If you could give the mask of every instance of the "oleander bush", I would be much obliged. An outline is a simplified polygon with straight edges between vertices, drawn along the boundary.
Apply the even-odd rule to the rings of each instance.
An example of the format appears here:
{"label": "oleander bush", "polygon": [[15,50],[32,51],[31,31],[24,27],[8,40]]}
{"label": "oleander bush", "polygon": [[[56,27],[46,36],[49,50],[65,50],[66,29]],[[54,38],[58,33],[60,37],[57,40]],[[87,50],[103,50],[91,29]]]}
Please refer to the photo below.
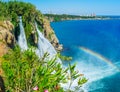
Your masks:
{"label": "oleander bush", "polygon": [[[47,57],[47,54],[44,55],[46,56],[40,59],[36,56],[35,52],[34,52],[30,49],[26,51],[22,52],[21,52],[19,48],[16,48],[12,51],[11,51],[3,57],[4,59],[3,64],[2,62],[2,67],[4,71],[5,75],[5,79],[6,88],[8,92],[32,92],[34,87],[38,86],[37,87],[39,88],[39,92],[43,92],[46,88],[47,89],[51,92],[54,92],[58,89],[54,88],[59,85],[60,82],[62,82],[66,81],[65,76],[66,70],[63,70],[60,64],[58,64],[55,62],[56,58],[54,58],[48,61],[45,61],[45,57]],[[61,88],[57,90],[59,91],[60,89],[61,91],[62,92],[62,90]]]}
{"label": "oleander bush", "polygon": [[[87,82],[87,79],[82,77],[79,73],[75,71],[75,65],[73,65],[69,64],[69,67],[65,69],[62,68],[62,65],[56,62],[56,57],[50,60],[48,60],[44,59],[48,56],[47,52],[43,57],[44,58],[38,58],[38,57],[35,53],[33,49],[31,49],[27,50],[23,52],[22,53],[19,47],[15,47],[14,49],[9,51],[9,53],[3,56],[2,68],[4,72],[3,78],[4,76],[5,82],[6,92],[43,92],[46,90],[47,90],[50,92],[65,92],[63,88],[59,85],[62,83],[66,83],[69,81],[71,81],[67,92],[73,92],[69,90],[73,81],[77,78],[80,77],[79,82],[78,82],[80,86]],[[70,74],[68,74],[68,71],[70,71]]]}

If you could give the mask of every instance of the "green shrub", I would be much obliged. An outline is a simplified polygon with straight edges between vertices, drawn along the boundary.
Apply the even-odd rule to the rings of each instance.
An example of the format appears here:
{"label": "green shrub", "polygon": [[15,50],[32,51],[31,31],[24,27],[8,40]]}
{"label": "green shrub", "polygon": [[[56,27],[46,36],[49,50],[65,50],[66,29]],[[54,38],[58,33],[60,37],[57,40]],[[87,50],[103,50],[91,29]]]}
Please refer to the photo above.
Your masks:
{"label": "green shrub", "polygon": [[[64,90],[61,86],[60,88],[60,83],[64,83],[68,82],[68,80],[68,76],[66,76],[69,69],[70,69],[70,75],[71,79],[69,79],[70,80],[76,79],[76,78],[80,77],[78,73],[74,70],[75,66],[74,64],[73,66],[69,64],[69,68],[63,69],[61,65],[56,62],[56,58],[50,59],[52,60],[48,60],[44,59],[48,56],[47,52],[42,58],[39,59],[33,50],[34,49],[30,49],[23,52],[22,53],[18,47],[14,48],[16,49],[10,51],[8,54],[4,55],[4,59],[2,63],[2,67],[4,71],[5,83],[6,88],[6,92],[33,92],[33,88],[35,87],[39,87],[38,92],[44,92],[45,89],[49,90],[49,92],[64,92]],[[79,80],[79,84],[82,85],[83,81]],[[70,89],[69,87],[68,90]],[[71,87],[71,84],[70,85]]]}

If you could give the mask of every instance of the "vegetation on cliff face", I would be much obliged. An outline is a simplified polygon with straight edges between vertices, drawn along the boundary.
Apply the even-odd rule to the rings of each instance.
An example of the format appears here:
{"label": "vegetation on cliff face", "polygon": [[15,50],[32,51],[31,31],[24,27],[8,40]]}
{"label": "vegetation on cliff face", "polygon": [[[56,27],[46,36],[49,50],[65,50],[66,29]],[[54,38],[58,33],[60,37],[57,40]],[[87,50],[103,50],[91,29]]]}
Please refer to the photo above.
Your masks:
{"label": "vegetation on cliff face", "polygon": [[[34,32],[33,27],[34,29],[33,24],[36,20],[37,22],[41,23],[41,21],[43,21],[39,19],[39,22],[38,19],[40,17],[42,19],[43,16],[39,11],[37,11],[35,6],[29,3],[18,2],[14,1],[14,2],[12,1],[8,1],[10,2],[0,2],[0,7],[3,7],[1,8],[0,8],[0,12],[1,16],[0,14],[1,18],[0,19],[3,20],[8,20],[12,22],[14,24],[15,28],[14,32],[17,40],[19,39],[17,38],[19,34],[19,16],[22,16],[23,24],[25,29],[27,40],[28,38],[28,43],[32,44],[34,43],[30,43],[35,41],[33,40],[31,34],[33,30]],[[31,41],[32,40],[34,41]]]}
{"label": "vegetation on cliff face", "polygon": [[40,30],[40,31],[44,33],[46,38],[48,38],[53,44],[55,48],[59,47],[58,45],[59,43],[57,37],[56,37],[54,32],[50,26],[49,22],[43,15],[39,10],[37,10],[35,6],[30,3],[27,3],[18,1],[14,1],[4,2],[0,1],[0,20],[7,20],[11,21],[14,25],[15,28],[14,33],[17,40],[18,40],[18,36],[20,32],[19,29],[19,16],[22,16],[23,23],[23,27],[24,26],[27,39],[29,47],[30,46],[36,46],[37,42],[38,38],[37,40],[37,35],[34,23],[36,22],[34,21],[36,21]]}

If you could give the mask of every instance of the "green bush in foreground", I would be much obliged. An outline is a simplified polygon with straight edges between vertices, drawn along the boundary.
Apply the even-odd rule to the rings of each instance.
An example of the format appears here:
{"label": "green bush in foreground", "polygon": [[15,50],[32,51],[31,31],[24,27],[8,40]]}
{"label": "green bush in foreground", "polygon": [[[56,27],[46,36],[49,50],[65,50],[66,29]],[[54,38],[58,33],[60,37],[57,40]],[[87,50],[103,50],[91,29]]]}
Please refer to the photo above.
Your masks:
{"label": "green bush in foreground", "polygon": [[[28,51],[21,52],[19,48],[14,48],[16,49],[12,50],[7,54],[3,57],[4,59],[2,63],[2,67],[4,71],[4,76],[3,76],[5,79],[6,92],[42,92],[48,92],[46,91],[53,92],[65,92],[61,86],[60,88],[60,83],[65,83],[68,81],[67,71],[69,70],[70,72],[70,76],[68,77],[72,78],[68,80],[70,80],[73,80],[79,77],[80,77],[78,73],[74,70],[75,66],[69,65],[69,68],[65,69],[62,68],[61,64],[59,64],[55,62],[56,58],[50,59],[52,60],[48,60],[44,59],[49,55],[47,54],[45,54],[44,57],[39,59],[35,53],[32,49],[26,50]],[[81,87],[87,80],[82,78],[80,78],[78,83],[79,83]],[[70,90],[66,92],[71,92]],[[69,87],[72,85],[70,83],[70,85]],[[71,88],[67,88],[69,89]],[[71,82],[72,84],[72,81]]]}

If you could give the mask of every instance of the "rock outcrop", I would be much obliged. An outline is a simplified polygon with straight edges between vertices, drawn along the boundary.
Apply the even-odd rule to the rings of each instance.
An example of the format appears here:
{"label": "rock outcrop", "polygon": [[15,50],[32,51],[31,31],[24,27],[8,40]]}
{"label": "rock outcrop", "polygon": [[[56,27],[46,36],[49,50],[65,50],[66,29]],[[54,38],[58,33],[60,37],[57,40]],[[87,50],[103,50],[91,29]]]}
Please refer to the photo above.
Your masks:
{"label": "rock outcrop", "polygon": [[4,55],[8,50],[8,49],[13,47],[15,43],[15,38],[13,34],[13,29],[14,27],[10,21],[0,21],[0,56]]}
{"label": "rock outcrop", "polygon": [[[0,75],[3,75],[3,72],[1,68],[1,61],[2,63],[1,57],[8,52],[8,50],[14,46],[15,42],[15,38],[13,34],[13,31],[14,27],[10,21],[0,21]],[[0,92],[5,92],[3,88],[4,88],[3,85],[2,81],[1,80],[2,77],[0,77]]]}
{"label": "rock outcrop", "polygon": [[50,22],[46,19],[44,17],[43,22],[43,26],[44,34],[47,39],[49,39],[49,40],[55,48],[55,49],[59,51],[63,49],[63,46],[59,44],[59,40],[57,39],[56,35],[50,25]]}

